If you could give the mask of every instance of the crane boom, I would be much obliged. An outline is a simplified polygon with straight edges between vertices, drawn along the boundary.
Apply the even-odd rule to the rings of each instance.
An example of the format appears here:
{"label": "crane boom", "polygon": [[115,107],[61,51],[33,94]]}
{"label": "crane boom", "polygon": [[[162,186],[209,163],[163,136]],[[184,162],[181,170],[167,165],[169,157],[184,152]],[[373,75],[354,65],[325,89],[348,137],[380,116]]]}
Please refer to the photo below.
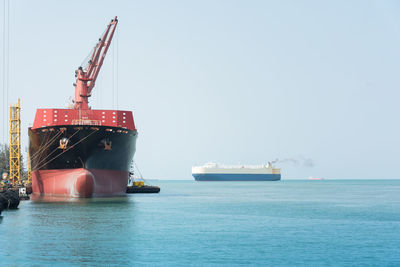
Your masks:
{"label": "crane boom", "polygon": [[111,43],[118,21],[116,16],[108,25],[103,35],[99,40],[94,49],[89,61],[86,70],[81,65],[76,72],[76,78],[74,108],[77,109],[82,109],[86,110],[89,109],[88,99],[91,95],[91,92],[95,85],[95,83],[103,63],[105,57]]}

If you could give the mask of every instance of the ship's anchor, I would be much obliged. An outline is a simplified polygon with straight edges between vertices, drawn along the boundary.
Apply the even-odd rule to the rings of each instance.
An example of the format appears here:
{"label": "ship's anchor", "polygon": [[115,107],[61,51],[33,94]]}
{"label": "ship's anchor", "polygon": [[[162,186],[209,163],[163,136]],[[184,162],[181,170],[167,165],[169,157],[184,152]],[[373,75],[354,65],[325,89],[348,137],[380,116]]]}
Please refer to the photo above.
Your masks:
{"label": "ship's anchor", "polygon": [[112,141],[111,141],[107,139],[103,139],[101,142],[104,146],[104,150],[111,151],[112,149]]}
{"label": "ship's anchor", "polygon": [[63,137],[65,138],[60,139],[59,144],[59,149],[61,149],[65,150],[67,147],[69,140],[70,139]]}

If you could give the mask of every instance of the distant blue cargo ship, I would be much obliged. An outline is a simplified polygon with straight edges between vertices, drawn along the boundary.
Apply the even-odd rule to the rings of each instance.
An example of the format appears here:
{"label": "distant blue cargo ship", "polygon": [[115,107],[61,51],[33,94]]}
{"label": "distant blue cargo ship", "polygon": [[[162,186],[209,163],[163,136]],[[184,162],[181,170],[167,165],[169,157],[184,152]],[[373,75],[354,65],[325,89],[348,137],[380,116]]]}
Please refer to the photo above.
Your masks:
{"label": "distant blue cargo ship", "polygon": [[266,165],[250,166],[243,166],[245,165],[231,166],[219,165],[215,163],[208,163],[202,166],[198,166],[192,167],[192,175],[196,181],[277,181],[281,179],[280,169],[274,168],[270,162]]}

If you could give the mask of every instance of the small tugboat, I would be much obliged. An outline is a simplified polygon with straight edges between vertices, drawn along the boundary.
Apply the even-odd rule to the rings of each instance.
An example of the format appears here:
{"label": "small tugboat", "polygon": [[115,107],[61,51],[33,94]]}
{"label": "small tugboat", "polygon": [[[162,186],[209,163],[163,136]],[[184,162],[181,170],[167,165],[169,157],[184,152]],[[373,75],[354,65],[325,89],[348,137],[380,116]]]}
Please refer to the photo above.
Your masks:
{"label": "small tugboat", "polygon": [[311,176],[307,179],[310,180],[324,180],[324,178],[318,177],[311,177]]}
{"label": "small tugboat", "polygon": [[[157,186],[146,185],[142,175],[139,170],[135,162],[132,163],[130,175],[127,188],[125,192],[129,194],[138,193],[159,193],[161,189]],[[139,176],[135,175],[134,166],[136,166],[137,171],[139,174]]]}

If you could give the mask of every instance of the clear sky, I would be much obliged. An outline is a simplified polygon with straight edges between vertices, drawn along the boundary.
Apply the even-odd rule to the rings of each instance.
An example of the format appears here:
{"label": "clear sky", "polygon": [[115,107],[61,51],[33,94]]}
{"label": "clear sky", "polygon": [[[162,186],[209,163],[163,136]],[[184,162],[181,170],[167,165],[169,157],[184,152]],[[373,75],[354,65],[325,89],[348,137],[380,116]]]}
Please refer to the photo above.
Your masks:
{"label": "clear sky", "polygon": [[[23,152],[28,144],[27,127],[32,124],[36,108],[64,107],[73,93],[74,72],[88,54],[113,16],[119,16],[118,31],[99,77],[90,102],[93,109],[118,109],[132,110],[139,133],[135,158],[144,177],[150,179],[191,179],[191,166],[211,161],[228,164],[259,164],[276,159],[296,159],[297,165],[289,160],[277,164],[282,170],[282,178],[305,178],[309,176],[329,178],[400,178],[399,166],[400,136],[400,1],[207,1],[55,1],[9,0],[9,61],[8,98],[2,101],[1,118],[3,127],[8,127],[8,122],[4,122],[5,102],[16,103],[19,96],[22,102],[22,130]],[[8,139],[8,132],[3,130],[0,134],[0,141]],[[4,0],[0,12],[3,30],[4,16]],[[1,63],[2,86],[4,69]],[[2,33],[1,51],[4,44]]]}

